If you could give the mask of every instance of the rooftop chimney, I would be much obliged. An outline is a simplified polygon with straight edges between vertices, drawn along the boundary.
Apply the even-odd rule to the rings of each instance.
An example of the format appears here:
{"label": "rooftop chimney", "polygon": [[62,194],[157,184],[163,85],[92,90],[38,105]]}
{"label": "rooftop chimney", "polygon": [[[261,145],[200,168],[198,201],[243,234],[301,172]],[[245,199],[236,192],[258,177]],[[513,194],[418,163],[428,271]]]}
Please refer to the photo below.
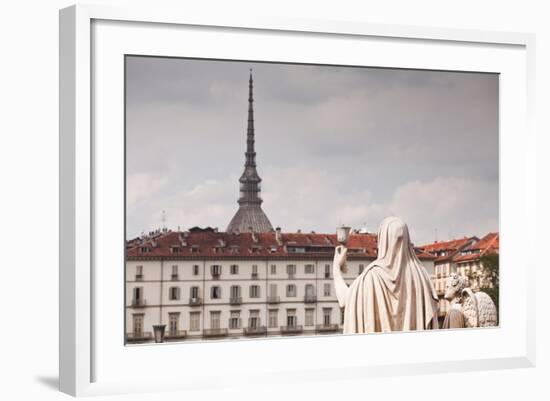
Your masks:
{"label": "rooftop chimney", "polygon": [[279,246],[281,246],[283,245],[281,229],[280,227],[276,227],[275,233],[275,237],[277,242]]}

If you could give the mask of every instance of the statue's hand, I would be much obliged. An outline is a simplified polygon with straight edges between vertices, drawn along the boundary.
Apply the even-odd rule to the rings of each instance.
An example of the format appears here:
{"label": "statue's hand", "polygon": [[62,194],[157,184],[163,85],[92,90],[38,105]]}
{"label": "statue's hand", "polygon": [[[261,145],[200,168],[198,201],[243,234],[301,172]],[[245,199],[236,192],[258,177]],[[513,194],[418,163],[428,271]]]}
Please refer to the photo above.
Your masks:
{"label": "statue's hand", "polygon": [[348,249],[345,247],[341,245],[340,245],[335,248],[335,252],[333,264],[334,267],[338,267],[342,272],[347,272],[348,270],[346,265],[347,257],[347,253]]}

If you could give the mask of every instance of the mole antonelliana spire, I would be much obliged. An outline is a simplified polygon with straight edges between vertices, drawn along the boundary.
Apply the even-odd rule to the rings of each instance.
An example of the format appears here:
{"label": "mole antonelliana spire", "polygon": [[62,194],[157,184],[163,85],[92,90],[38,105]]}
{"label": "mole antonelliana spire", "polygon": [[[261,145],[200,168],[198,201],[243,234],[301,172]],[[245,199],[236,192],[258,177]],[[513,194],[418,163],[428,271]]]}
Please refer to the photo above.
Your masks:
{"label": "mole antonelliana spire", "polygon": [[229,224],[226,231],[229,232],[266,232],[273,231],[273,227],[261,207],[262,200],[260,196],[261,187],[260,186],[261,180],[256,169],[255,135],[254,126],[253,103],[253,85],[252,70],[250,70],[249,86],[248,109],[247,144],[245,155],[245,160],[244,171],[239,180],[240,186],[240,196],[238,200],[239,208]]}

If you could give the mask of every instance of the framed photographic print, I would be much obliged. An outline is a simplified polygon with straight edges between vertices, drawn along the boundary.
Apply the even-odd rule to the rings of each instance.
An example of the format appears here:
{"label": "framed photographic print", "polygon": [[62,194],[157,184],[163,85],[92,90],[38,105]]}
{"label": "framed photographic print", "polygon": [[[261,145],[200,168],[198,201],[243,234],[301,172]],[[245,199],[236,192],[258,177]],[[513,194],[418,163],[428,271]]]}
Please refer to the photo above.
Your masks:
{"label": "framed photographic print", "polygon": [[270,20],[237,21],[148,10],[77,6],[60,11],[60,151],[61,157],[60,390],[75,395],[204,388],[254,382],[262,387],[299,378],[307,381],[392,374],[525,367],[534,365],[534,318],[531,244],[523,234],[534,228],[534,135],[530,130],[533,40],[531,35],[316,21]]}

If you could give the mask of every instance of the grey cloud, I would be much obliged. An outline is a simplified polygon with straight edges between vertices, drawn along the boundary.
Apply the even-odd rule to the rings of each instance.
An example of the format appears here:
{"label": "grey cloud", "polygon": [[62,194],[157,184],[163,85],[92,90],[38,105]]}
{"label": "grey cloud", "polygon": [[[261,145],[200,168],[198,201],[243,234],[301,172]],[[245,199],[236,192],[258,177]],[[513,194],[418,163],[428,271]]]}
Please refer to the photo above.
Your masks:
{"label": "grey cloud", "polygon": [[[351,194],[338,200],[340,210],[355,210],[374,220],[383,217],[398,190],[414,182],[442,184],[446,180],[470,180],[489,188],[484,214],[476,217],[479,228],[470,219],[466,205],[451,216],[442,216],[441,226],[453,224],[467,226],[479,235],[498,218],[498,76],[490,74],[300,65],[132,57],[127,59],[127,174],[155,177],[154,183],[164,182],[154,193],[141,199],[139,208],[129,209],[128,230],[130,235],[153,228],[162,208],[172,208],[167,220],[174,225],[189,226],[195,215],[224,228],[236,208],[237,182],[231,186],[228,180],[241,174],[245,146],[248,68],[253,68],[255,80],[255,121],[259,171],[264,181],[265,207],[274,224],[289,229],[301,221],[305,230],[328,229],[336,200],[326,194],[338,192]],[[315,215],[279,201],[271,189],[288,194],[303,186],[308,170],[329,178],[319,181],[310,195],[319,199],[311,199],[321,211]],[[207,182],[227,183],[226,190],[209,197],[211,220],[198,209],[207,201],[183,195]],[[415,223],[424,236],[433,231],[434,222],[418,219]],[[430,201],[414,207],[423,208],[429,213]],[[466,185],[464,191],[477,191],[480,187]],[[354,203],[354,199],[368,204],[369,210]],[[294,171],[295,175],[282,176],[280,171]]]}

